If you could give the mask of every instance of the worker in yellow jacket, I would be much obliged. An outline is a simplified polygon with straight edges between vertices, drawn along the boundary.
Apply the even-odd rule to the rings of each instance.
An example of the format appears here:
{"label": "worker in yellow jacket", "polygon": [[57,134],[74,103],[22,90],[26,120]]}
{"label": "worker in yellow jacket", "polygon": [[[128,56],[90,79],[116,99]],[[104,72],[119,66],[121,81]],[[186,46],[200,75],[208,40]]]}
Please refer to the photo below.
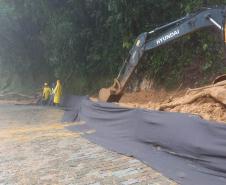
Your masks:
{"label": "worker in yellow jacket", "polygon": [[45,105],[47,104],[50,98],[50,96],[52,92],[51,88],[49,87],[48,83],[44,83],[43,91],[42,96],[42,104]]}
{"label": "worker in yellow jacket", "polygon": [[53,91],[54,97],[54,101],[53,101],[55,105],[59,105],[62,94],[62,86],[60,80],[57,80],[56,86],[55,87]]}

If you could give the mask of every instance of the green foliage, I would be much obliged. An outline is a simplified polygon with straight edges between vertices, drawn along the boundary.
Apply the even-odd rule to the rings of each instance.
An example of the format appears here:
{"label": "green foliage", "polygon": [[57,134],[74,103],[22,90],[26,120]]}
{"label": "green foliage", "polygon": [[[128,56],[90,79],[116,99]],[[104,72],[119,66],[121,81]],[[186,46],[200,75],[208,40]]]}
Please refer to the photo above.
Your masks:
{"label": "green foliage", "polygon": [[[40,0],[36,1],[32,0],[0,0],[0,19],[1,23],[0,32],[0,56],[1,66],[14,73],[25,74],[30,74],[35,83],[40,82],[47,78],[51,80],[58,78],[62,79],[65,84],[65,87],[72,91],[84,93],[94,92],[102,86],[106,86],[110,85],[112,79],[117,73],[128,52],[137,36],[144,31],[148,31],[158,26],[181,17],[206,5],[225,4],[226,0],[213,0],[209,1],[199,0],[174,0],[170,1],[166,0]],[[210,34],[214,30],[208,30],[201,33],[196,33],[186,37],[176,42],[150,53],[144,63],[140,65],[140,69],[145,75],[155,79],[157,83],[162,83],[171,86],[182,82],[185,78],[186,71],[198,61],[200,72],[206,75],[210,75],[216,72],[222,72],[224,68],[222,62],[224,58],[220,43],[220,38],[214,34]]]}

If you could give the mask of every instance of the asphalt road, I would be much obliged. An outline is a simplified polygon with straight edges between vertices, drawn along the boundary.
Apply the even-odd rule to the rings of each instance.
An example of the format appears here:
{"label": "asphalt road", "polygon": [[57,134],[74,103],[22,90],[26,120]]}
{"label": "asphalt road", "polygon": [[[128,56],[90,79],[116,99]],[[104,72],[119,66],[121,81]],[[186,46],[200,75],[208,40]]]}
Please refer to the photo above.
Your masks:
{"label": "asphalt road", "polygon": [[73,133],[65,129],[65,125],[61,124],[59,121],[64,111],[45,107],[29,106],[21,106],[0,104],[0,185],[43,185],[47,184],[62,185],[108,185],[117,184],[128,185],[132,184],[155,185],[170,185],[175,183],[166,178],[159,173],[135,159],[118,154],[107,150],[88,141],[81,136],[85,133]]}

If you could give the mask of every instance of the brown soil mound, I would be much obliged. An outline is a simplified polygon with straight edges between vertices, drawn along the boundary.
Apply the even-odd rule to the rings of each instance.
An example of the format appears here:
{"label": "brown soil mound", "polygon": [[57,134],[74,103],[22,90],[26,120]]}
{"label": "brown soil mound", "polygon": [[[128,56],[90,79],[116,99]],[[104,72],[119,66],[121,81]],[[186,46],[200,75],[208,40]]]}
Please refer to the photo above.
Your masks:
{"label": "brown soil mound", "polygon": [[160,90],[154,90],[146,92],[142,91],[141,92],[127,93],[123,96],[119,104],[123,106],[134,108],[143,108],[159,110],[167,111],[172,112],[178,112],[196,114],[200,116],[204,119],[217,121],[226,123],[226,114],[225,103],[226,97],[224,98],[224,94],[226,95],[226,87],[224,86],[220,86],[200,89],[196,90],[198,91],[193,91],[189,93],[186,93],[186,90],[168,92],[162,89]]}
{"label": "brown soil mound", "polygon": [[204,119],[208,120],[212,120],[226,123],[226,115],[225,106],[217,102],[211,98],[200,98],[200,99],[191,104],[184,105],[180,105],[173,108],[165,109],[165,111],[177,112],[190,113],[199,115]]}
{"label": "brown soil mound", "polygon": [[167,93],[164,89],[160,89],[158,90],[144,91],[129,93],[125,93],[122,97],[120,101],[120,103],[131,103],[146,104],[150,101],[154,103],[162,103],[170,98],[174,93],[173,92],[169,92]]}

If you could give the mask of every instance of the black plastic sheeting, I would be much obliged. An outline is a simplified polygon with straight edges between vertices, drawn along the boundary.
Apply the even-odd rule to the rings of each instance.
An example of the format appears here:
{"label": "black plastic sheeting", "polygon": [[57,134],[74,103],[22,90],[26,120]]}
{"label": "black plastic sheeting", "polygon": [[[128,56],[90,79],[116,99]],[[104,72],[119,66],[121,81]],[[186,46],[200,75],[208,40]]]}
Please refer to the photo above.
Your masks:
{"label": "black plastic sheeting", "polygon": [[106,148],[128,156],[132,156],[140,160],[154,168],[164,175],[174,180],[180,184],[189,185],[226,185],[226,125],[214,122],[206,121],[196,116],[187,114],[175,113],[124,108],[120,107],[116,104],[93,102],[86,97],[81,97],[71,96],[65,99],[64,105],[68,108],[63,118],[63,122],[80,121],[85,121],[85,124],[68,127],[71,131],[80,131],[84,132],[91,129],[95,129],[96,133],[84,135],[87,139]]}

